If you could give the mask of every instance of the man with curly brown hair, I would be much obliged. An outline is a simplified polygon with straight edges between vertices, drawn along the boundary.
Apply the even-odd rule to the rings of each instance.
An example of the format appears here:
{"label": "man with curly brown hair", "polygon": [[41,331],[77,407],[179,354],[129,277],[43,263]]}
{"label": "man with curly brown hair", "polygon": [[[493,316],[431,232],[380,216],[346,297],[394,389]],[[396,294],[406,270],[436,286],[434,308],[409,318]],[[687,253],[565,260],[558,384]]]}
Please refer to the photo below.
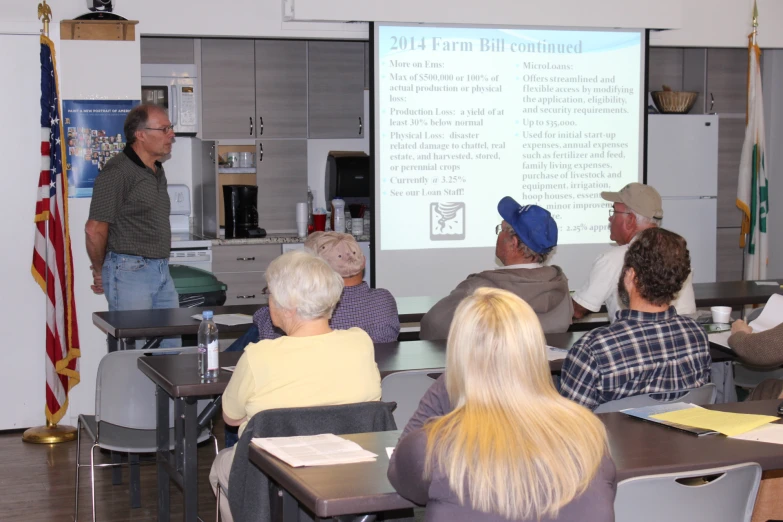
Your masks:
{"label": "man with curly brown hair", "polygon": [[618,311],[617,320],[609,326],[590,331],[574,344],[564,362],[561,377],[561,394],[593,410],[603,403],[631,396],[650,393],[664,401],[676,398],[682,390],[700,387],[709,382],[711,359],[708,339],[703,329],[692,319],[680,315],[670,303],[690,273],[690,258],[685,239],[670,231],[656,227],[642,231],[628,249],[617,286],[619,297],[625,308]]}

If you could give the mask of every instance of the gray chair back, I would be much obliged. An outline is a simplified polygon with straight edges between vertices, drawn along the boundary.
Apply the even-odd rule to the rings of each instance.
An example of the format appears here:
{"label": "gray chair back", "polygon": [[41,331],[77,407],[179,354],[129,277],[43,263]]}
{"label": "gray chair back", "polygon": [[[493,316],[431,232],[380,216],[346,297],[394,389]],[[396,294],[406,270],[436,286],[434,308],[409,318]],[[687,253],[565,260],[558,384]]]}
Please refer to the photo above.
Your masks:
{"label": "gray chair back", "polygon": [[[99,363],[96,382],[95,411],[96,422],[105,422],[122,427],[143,430],[156,430],[156,385],[138,369],[137,359],[149,353],[155,355],[197,352],[197,347],[186,348],[168,348],[149,350],[130,350],[111,352],[104,356]],[[173,427],[174,408],[170,406],[170,427]],[[199,401],[199,410],[206,406],[209,401]]]}
{"label": "gray chair back", "polygon": [[750,522],[761,478],[761,467],[756,463],[746,463],[738,465],[679,473],[645,476],[628,479],[618,484],[615,502],[615,522],[691,522],[699,520],[714,522]]}
{"label": "gray chair back", "polygon": [[[714,383],[708,383],[698,388],[683,390],[684,394],[680,397],[669,401],[662,401],[651,397],[651,394],[645,394],[623,398],[602,404],[595,409],[593,413],[602,413],[615,412],[630,408],[635,408],[655,405],[679,403],[689,403],[700,405],[714,404],[717,393],[717,389]],[[661,393],[655,393],[654,395],[658,395]]]}
{"label": "gray chair back", "polygon": [[396,425],[401,429],[403,429],[417,409],[420,401],[426,392],[440,375],[444,372],[444,369],[430,369],[426,370],[411,370],[392,373],[382,379],[382,400],[388,402],[397,402],[397,407],[393,413]]}

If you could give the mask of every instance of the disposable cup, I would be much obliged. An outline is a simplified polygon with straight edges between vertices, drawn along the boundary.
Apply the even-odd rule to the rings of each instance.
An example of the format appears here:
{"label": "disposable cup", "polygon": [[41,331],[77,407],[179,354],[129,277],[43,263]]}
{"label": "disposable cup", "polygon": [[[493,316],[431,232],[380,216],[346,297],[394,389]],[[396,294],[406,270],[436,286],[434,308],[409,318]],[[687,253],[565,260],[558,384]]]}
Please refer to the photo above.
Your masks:
{"label": "disposable cup", "polygon": [[326,223],[326,213],[313,213],[314,227],[315,231],[325,231]]}
{"label": "disposable cup", "polygon": [[731,319],[731,307],[725,306],[711,306],[712,317],[713,323],[729,323]]}

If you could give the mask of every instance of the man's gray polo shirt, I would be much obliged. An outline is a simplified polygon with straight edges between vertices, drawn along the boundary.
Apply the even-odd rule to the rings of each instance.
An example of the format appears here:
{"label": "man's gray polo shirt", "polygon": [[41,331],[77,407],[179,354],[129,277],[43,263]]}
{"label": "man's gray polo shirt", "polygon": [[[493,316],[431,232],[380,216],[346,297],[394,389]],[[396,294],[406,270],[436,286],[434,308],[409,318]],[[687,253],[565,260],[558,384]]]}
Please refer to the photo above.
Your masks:
{"label": "man's gray polo shirt", "polygon": [[156,259],[168,258],[170,254],[171,234],[169,219],[170,205],[165,174],[162,164],[156,162],[157,172],[147,167],[130,146],[126,146],[123,152],[108,161],[96,179],[90,208],[89,219],[109,223],[107,250],[115,253],[133,255]]}

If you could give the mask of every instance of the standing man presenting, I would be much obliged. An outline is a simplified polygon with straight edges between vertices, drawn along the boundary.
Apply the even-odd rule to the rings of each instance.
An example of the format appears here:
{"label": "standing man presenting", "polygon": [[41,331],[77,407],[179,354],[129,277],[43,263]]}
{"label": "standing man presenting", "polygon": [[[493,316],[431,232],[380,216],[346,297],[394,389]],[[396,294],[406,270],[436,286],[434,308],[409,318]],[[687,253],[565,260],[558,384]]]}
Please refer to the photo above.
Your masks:
{"label": "standing man presenting", "polygon": [[[88,221],[85,226],[87,250],[92,264],[93,284],[91,288],[97,294],[105,293],[110,311],[175,308],[179,307],[178,296],[168,268],[171,239],[169,219],[170,205],[165,174],[160,160],[171,152],[174,134],[171,123],[164,110],[154,105],[140,105],[130,111],[124,123],[127,145],[122,153],[111,159],[96,178]],[[180,338],[163,340],[161,347],[180,346]]]}

